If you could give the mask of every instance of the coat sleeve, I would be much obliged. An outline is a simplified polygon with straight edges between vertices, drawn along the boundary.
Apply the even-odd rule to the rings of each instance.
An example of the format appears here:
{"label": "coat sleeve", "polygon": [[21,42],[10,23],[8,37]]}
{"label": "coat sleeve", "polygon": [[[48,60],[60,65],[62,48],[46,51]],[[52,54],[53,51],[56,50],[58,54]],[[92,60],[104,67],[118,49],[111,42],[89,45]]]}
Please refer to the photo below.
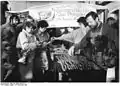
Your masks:
{"label": "coat sleeve", "polygon": [[72,33],[67,33],[69,34],[65,34],[57,38],[57,39],[62,40],[71,41],[69,42],[74,42],[74,37],[73,39],[74,34]]}
{"label": "coat sleeve", "polygon": [[115,38],[116,32],[115,34],[114,28],[109,27],[107,24],[104,24],[102,34],[108,38],[108,48],[110,48],[114,50],[116,46],[115,45]]}
{"label": "coat sleeve", "polygon": [[75,44],[74,43],[75,50],[82,49],[87,46],[88,43],[87,38],[89,38],[90,34],[90,30],[82,39],[79,43]]}

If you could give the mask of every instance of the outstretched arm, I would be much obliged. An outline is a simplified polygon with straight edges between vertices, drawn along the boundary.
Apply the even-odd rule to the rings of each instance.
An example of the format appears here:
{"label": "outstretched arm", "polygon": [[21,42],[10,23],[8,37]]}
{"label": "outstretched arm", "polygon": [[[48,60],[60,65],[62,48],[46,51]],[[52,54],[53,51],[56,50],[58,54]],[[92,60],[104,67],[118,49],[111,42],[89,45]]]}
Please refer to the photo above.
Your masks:
{"label": "outstretched arm", "polygon": [[59,37],[54,38],[57,40],[64,40],[72,42],[74,42],[73,35],[73,33],[67,33],[69,34],[65,34]]}
{"label": "outstretched arm", "polygon": [[79,43],[75,44],[74,43],[74,47],[75,51],[79,49],[83,49],[86,45],[87,47],[88,40],[87,42],[87,38],[89,38],[90,34],[90,30],[83,38]]}

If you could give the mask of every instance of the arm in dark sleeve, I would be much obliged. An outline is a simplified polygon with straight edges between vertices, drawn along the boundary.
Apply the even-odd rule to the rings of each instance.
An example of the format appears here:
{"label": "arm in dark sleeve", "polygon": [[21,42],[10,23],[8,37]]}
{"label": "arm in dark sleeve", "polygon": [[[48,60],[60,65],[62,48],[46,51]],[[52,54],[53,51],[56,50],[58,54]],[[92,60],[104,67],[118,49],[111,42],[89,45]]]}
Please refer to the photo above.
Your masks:
{"label": "arm in dark sleeve", "polygon": [[90,32],[90,30],[83,38],[80,42],[74,45],[75,46],[75,50],[82,49],[86,46],[87,46],[88,40],[87,42],[87,38],[89,38]]}
{"label": "arm in dark sleeve", "polygon": [[102,32],[104,36],[106,36],[108,39],[108,48],[115,49],[115,40],[114,42],[115,38],[115,33],[114,29],[110,27],[106,24],[104,24],[103,28],[103,32]]}

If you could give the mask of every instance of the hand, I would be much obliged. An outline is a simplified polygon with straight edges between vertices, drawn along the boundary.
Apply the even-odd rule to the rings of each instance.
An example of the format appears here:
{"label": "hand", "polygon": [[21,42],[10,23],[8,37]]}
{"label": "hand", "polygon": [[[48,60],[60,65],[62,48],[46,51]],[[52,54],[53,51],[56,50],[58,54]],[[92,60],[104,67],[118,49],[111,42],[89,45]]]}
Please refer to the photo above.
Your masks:
{"label": "hand", "polygon": [[52,37],[51,40],[55,40],[59,38],[56,37]]}
{"label": "hand", "polygon": [[32,51],[33,50],[37,47],[36,43],[30,43],[30,47]]}
{"label": "hand", "polygon": [[46,47],[47,46],[47,42],[43,42],[43,45],[41,46]]}
{"label": "hand", "polygon": [[69,49],[68,54],[71,56],[75,55],[74,54],[74,48],[76,47],[73,46]]}
{"label": "hand", "polygon": [[95,39],[93,38],[90,40],[92,42],[90,43],[94,45],[95,43]]}
{"label": "hand", "polygon": [[51,37],[51,40],[54,40],[55,38],[56,37]]}
{"label": "hand", "polygon": [[39,41],[36,41],[36,45],[39,46],[41,45]]}

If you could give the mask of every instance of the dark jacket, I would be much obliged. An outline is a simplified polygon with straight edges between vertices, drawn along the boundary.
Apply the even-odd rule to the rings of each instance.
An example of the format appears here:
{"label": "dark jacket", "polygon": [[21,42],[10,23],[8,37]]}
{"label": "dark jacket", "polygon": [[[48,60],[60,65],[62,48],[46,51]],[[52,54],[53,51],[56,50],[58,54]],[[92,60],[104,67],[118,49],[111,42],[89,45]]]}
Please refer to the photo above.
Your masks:
{"label": "dark jacket", "polygon": [[[87,34],[83,37],[82,41],[74,45],[75,46],[75,50],[84,48],[88,43],[87,39],[90,38],[90,32],[93,30],[89,30]],[[105,37],[109,37],[107,38],[112,41],[113,39],[112,35],[110,35],[114,33],[113,32],[111,28],[106,24],[102,24],[102,35],[107,36]]]}
{"label": "dark jacket", "polygon": [[1,41],[7,41],[12,45],[16,45],[16,36],[15,27],[8,23],[9,24],[5,24],[1,26]]}
{"label": "dark jacket", "polygon": [[[85,49],[86,48],[85,54],[87,54],[87,57],[91,58],[88,60],[92,59],[91,60],[92,65],[90,65],[94,68],[92,69],[97,69],[98,70],[102,68],[103,69],[105,69],[111,66],[110,59],[109,62],[105,63],[106,62],[105,58],[102,57],[104,56],[97,56],[97,53],[96,54],[94,53],[97,52],[99,53],[100,52],[104,52],[103,48],[104,50],[105,48],[108,49],[108,48],[114,50],[115,50],[113,36],[110,34],[113,34],[113,32],[111,28],[106,24],[100,24],[97,29],[102,29],[101,32],[102,36],[104,36],[103,39],[105,36],[105,40],[107,40],[105,44],[105,41],[102,42],[104,42],[101,47],[101,44],[98,49],[97,47],[97,49],[98,51],[94,51],[95,49],[94,50],[95,46],[94,48],[95,44],[94,46],[90,43],[91,35],[92,30],[91,30],[86,34],[82,40],[82,41],[77,44],[73,45],[75,46],[75,51],[79,49]],[[98,50],[99,48],[103,50],[102,51]],[[111,58],[112,60],[112,58],[108,56],[109,58],[107,59]],[[114,65],[112,62],[112,67]],[[97,42],[100,43],[100,42],[101,41]],[[98,65],[95,64],[96,62],[97,64]]]}

